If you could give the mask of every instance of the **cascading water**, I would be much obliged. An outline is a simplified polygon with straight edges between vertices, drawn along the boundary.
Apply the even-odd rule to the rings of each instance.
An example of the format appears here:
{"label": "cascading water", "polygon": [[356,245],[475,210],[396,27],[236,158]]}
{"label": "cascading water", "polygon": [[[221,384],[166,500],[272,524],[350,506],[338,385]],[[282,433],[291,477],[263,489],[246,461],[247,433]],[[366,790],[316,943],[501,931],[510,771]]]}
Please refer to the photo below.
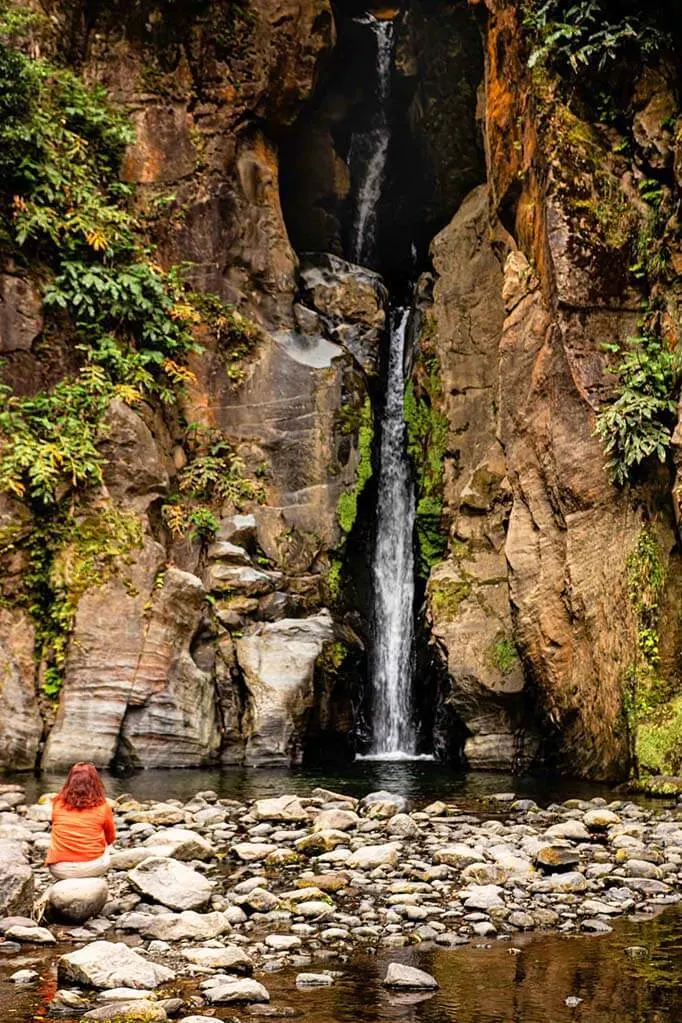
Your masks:
{"label": "cascading water", "polygon": [[388,106],[390,95],[394,29],[392,20],[380,20],[368,15],[356,21],[369,26],[376,40],[377,102],[371,130],[353,135],[349,155],[349,161],[352,178],[355,184],[355,203],[349,250],[350,260],[362,265],[373,265],[376,253],[376,233],[377,211],[382,188],[390,138],[390,130],[388,118]]}
{"label": "cascading water", "polygon": [[[371,666],[373,717],[373,742],[369,757],[387,759],[415,756],[416,732],[412,702],[413,607],[414,593],[413,532],[415,512],[415,501],[406,449],[406,431],[403,412],[405,381],[405,354],[410,316],[410,308],[396,307],[391,310],[386,396],[382,418],[375,548],[372,565],[374,604],[374,639]],[[392,22],[367,15],[358,21],[369,27],[376,39],[376,105],[370,130],[354,135],[349,155],[355,195],[354,216],[350,240],[350,258],[359,264],[372,265],[376,259],[376,227],[390,138],[389,110],[394,31]]]}
{"label": "cascading water", "polygon": [[406,451],[406,430],[403,413],[405,348],[410,316],[409,308],[398,307],[392,310],[386,396],[382,420],[376,535],[372,569],[374,589],[374,642],[372,664],[373,706],[373,743],[371,755],[386,758],[415,755],[416,737],[412,703],[412,664],[414,583],[413,532],[415,513],[415,498]]}

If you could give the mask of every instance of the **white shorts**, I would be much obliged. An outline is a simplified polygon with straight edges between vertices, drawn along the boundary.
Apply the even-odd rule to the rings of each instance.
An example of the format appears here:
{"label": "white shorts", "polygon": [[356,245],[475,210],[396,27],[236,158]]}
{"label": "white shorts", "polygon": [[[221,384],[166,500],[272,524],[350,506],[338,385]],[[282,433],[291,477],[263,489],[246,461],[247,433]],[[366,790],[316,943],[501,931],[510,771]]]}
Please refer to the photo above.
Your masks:
{"label": "white shorts", "polygon": [[108,846],[102,856],[90,861],[71,862],[62,861],[51,864],[49,868],[52,875],[56,880],[65,880],[75,878],[99,877],[104,875],[108,872],[110,855]]}

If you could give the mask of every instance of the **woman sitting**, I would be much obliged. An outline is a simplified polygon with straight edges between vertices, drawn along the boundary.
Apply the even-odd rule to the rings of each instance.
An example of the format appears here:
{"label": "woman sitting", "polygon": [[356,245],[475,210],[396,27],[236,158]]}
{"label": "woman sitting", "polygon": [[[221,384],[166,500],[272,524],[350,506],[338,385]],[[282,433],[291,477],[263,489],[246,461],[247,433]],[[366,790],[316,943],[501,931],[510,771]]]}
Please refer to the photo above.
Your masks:
{"label": "woman sitting", "polygon": [[79,762],[72,767],[62,788],[53,803],[51,844],[45,861],[57,881],[72,878],[97,877],[107,873],[109,858],[109,846],[115,841],[116,833],[114,818],[97,771],[92,763]]}

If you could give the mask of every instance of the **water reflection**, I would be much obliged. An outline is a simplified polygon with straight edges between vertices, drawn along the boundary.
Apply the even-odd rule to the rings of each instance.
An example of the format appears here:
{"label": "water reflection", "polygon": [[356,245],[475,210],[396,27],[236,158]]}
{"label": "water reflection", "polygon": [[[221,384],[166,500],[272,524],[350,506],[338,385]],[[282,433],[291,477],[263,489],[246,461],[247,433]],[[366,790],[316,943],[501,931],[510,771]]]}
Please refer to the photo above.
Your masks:
{"label": "water reflection", "polygon": [[[606,785],[552,777],[519,777],[498,773],[456,771],[445,765],[427,761],[372,761],[364,760],[345,765],[336,771],[303,768],[288,770],[231,768],[222,770],[149,770],[123,777],[106,776],[107,790],[113,796],[128,792],[140,799],[162,800],[172,798],[187,800],[202,789],[214,789],[221,797],[245,800],[289,792],[308,793],[317,785],[358,796],[381,788],[405,795],[416,806],[437,799],[465,802],[498,792],[515,792],[518,796],[532,798],[542,805],[569,798],[589,798],[599,795],[612,800],[613,794]],[[47,773],[36,779],[30,775],[15,776],[27,789],[28,798],[32,800],[43,792],[58,789],[64,779],[64,774]]]}

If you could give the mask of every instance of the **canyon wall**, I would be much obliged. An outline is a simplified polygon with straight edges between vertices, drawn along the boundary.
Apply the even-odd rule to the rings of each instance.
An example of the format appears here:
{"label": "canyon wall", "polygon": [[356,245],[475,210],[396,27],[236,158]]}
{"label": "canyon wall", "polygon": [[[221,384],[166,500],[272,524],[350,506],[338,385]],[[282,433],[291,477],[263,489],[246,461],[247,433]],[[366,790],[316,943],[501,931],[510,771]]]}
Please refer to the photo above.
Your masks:
{"label": "canyon wall", "polygon": [[[57,5],[29,31],[30,52],[69,64],[91,85],[102,83],[136,128],[121,165],[159,265],[185,264],[188,289],[211,297],[177,403],[111,401],[99,442],[106,461],[100,487],[59,495],[83,536],[106,516],[123,514],[136,523],[134,541],[78,595],[57,695],[44,694],[52,660],[25,580],[34,576],[33,513],[16,494],[0,495],[0,767],[61,767],[86,755],[102,768],[288,763],[310,756],[351,756],[370,640],[364,563],[371,532],[373,409],[379,398],[387,293],[379,276],[344,261],[350,128],[363,92],[341,84],[337,27],[353,13],[323,0],[150,3]],[[615,221],[646,219],[636,182],[653,175],[671,191],[680,185],[678,94],[660,69],[639,69],[626,127],[582,121],[528,65],[529,41],[517,1],[415,2],[400,12],[394,88],[401,104],[385,202],[395,213],[381,239],[388,277],[402,277],[417,252],[422,330],[413,356],[412,391],[422,430],[412,439],[422,571],[418,620],[423,641],[416,686],[437,691],[438,753],[473,767],[523,771],[543,764],[592,778],[623,778],[631,767],[633,722],[627,707],[628,669],[639,663],[641,635],[628,568],[643,534],[654,536],[665,570],[660,617],[660,660],[672,700],[679,684],[677,504],[673,462],[648,465],[631,486],[615,487],[607,474],[595,417],[614,392],[613,359],[603,348],[636,334],[646,295]],[[75,369],[74,347],[51,339],[40,297],[45,268],[3,249],[0,320],[3,379],[20,396],[32,396]],[[173,509],[196,460],[193,435],[228,443],[237,471],[211,498],[211,536],[173,527]],[[49,585],[69,584],[79,536],[53,560]],[[668,286],[663,299],[670,337],[678,332],[677,291]],[[682,266],[682,247],[670,238],[671,261]]]}

